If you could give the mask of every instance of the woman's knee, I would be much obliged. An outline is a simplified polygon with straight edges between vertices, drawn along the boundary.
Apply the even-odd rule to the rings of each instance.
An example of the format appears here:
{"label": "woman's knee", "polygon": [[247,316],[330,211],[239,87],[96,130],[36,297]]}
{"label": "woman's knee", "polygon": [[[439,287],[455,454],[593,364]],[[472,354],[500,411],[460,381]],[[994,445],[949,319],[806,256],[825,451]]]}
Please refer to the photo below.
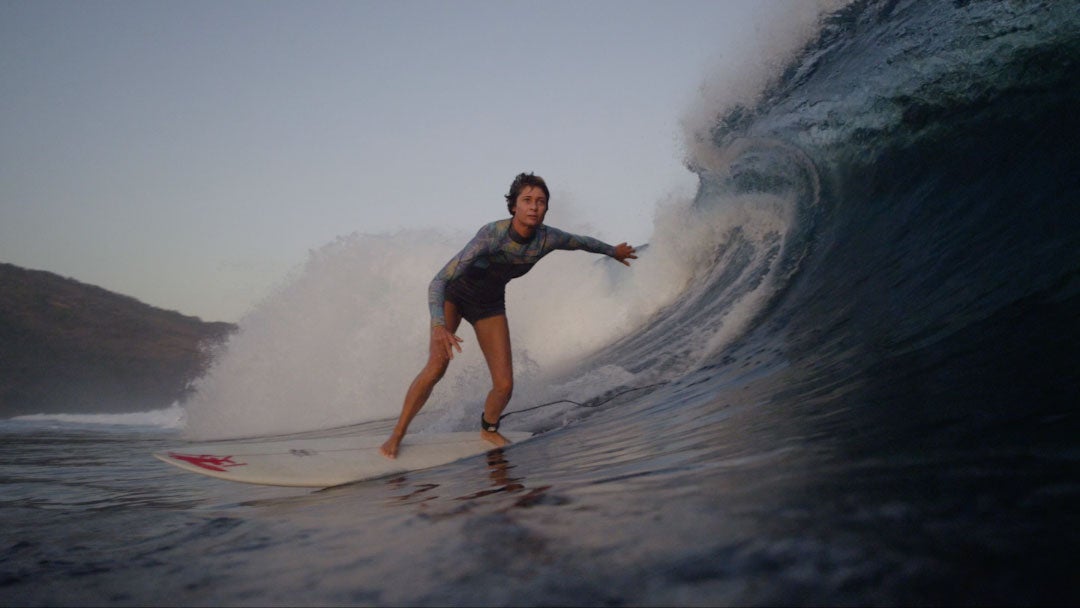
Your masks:
{"label": "woman's knee", "polygon": [[498,395],[507,399],[511,397],[513,392],[514,384],[512,377],[497,377],[493,379],[493,386],[492,391]]}
{"label": "woman's knee", "polygon": [[442,379],[448,368],[449,360],[444,358],[431,357],[420,374],[433,384]]}

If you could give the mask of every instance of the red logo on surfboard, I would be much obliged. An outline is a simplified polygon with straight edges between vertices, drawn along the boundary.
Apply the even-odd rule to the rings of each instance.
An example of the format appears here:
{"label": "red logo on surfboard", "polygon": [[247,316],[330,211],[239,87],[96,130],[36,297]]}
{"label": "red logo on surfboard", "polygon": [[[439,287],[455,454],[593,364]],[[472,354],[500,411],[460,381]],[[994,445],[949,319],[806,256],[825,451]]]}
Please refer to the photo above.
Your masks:
{"label": "red logo on surfboard", "polygon": [[188,462],[202,468],[214,471],[223,472],[227,472],[227,467],[244,466],[248,463],[237,462],[233,461],[233,456],[197,455],[191,455],[169,452],[171,458]]}

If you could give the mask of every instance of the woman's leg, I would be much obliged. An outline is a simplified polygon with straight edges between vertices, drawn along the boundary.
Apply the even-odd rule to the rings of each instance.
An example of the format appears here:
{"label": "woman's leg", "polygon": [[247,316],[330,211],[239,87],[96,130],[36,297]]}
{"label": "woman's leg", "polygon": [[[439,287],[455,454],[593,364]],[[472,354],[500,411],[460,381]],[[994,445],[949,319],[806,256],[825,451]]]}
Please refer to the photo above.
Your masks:
{"label": "woman's leg", "polygon": [[[389,458],[396,458],[400,444],[407,431],[409,424],[422,408],[430,396],[434,387],[443,376],[449,364],[449,360],[445,345],[436,343],[433,338],[429,342],[429,356],[428,361],[412,382],[405,397],[401,415],[391,435],[381,448],[382,453]],[[447,300],[444,305],[444,310],[447,328],[451,333],[455,333],[461,322],[461,316],[455,305]]]}
{"label": "woman's leg", "polygon": [[[492,377],[492,388],[487,397],[484,408],[484,419],[490,423],[498,423],[502,413],[511,398],[513,387],[513,374],[511,348],[507,318],[504,314],[478,320],[474,326],[479,345],[483,353]],[[510,443],[505,437],[496,432],[490,432],[482,430],[481,435],[485,440],[500,446]]]}

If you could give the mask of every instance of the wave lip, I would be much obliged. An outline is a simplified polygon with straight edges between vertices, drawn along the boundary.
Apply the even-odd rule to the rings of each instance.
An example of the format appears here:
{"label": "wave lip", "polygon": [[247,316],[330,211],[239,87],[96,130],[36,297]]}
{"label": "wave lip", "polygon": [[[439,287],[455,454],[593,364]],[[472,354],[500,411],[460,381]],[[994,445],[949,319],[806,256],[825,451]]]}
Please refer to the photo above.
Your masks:
{"label": "wave lip", "polygon": [[[895,145],[897,140],[938,134],[948,119],[981,112],[1004,96],[1059,89],[1068,75],[1056,66],[1076,64],[1078,19],[1074,4],[1063,2],[1002,3],[890,2],[854,2],[824,18],[820,33],[761,94],[757,105],[734,104],[720,111],[707,136],[721,149],[737,137],[782,137],[806,148],[836,148],[866,157],[883,145]],[[707,166],[704,159],[690,160],[693,167]],[[1037,113],[1037,104],[1024,110]]]}

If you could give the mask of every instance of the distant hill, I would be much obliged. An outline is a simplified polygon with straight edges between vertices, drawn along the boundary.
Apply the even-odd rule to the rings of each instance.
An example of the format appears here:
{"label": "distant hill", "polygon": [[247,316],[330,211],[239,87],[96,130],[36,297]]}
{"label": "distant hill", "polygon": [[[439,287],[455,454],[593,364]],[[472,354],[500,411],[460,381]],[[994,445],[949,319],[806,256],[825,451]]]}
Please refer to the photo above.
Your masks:
{"label": "distant hill", "polygon": [[0,262],[0,418],[36,413],[104,413],[142,411],[166,407],[187,395],[190,382],[204,373],[210,361],[205,347],[222,343],[237,326],[224,322],[205,323],[198,318],[149,306],[135,299],[47,272],[29,270]]}

